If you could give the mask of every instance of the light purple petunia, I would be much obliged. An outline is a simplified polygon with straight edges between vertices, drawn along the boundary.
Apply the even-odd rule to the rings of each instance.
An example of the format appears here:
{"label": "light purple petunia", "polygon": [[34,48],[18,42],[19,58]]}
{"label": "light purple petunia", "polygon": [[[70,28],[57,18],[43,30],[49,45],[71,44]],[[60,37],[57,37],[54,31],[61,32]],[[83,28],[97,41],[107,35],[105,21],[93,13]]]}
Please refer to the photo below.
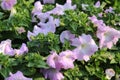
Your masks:
{"label": "light purple petunia", "polygon": [[60,40],[63,44],[65,41],[66,40],[70,41],[75,38],[75,35],[70,32],[71,31],[66,30],[64,31],[60,34]]}
{"label": "light purple petunia", "polygon": [[5,10],[11,10],[16,3],[17,3],[17,0],[2,0],[1,5],[2,9]]}
{"label": "light purple petunia", "polygon": [[55,80],[63,80],[64,78],[63,74],[60,72],[59,71],[59,70],[52,68],[48,69],[45,69],[41,70],[43,73],[46,79]]}
{"label": "light purple petunia", "polygon": [[94,6],[97,8],[101,7],[100,6],[100,1],[97,1]]}
{"label": "light purple petunia", "polygon": [[3,53],[5,55],[14,56],[14,51],[12,47],[11,46],[11,40],[9,39],[6,40],[1,42],[0,45],[0,53]]}
{"label": "light purple petunia", "polygon": [[65,50],[67,51],[63,51],[59,54],[60,58],[59,62],[62,66],[63,70],[64,69],[74,68],[74,64],[73,63],[76,59],[77,58],[75,54],[71,51],[69,50]]}
{"label": "light purple petunia", "polygon": [[[37,24],[41,27],[40,28],[39,33],[43,33],[45,35],[49,34],[47,33],[50,32],[55,33],[56,29],[57,26],[58,28],[59,24],[59,18],[56,22],[56,18],[55,20],[52,16],[50,16],[48,22],[47,23],[43,23],[41,22]],[[33,30],[33,32],[34,32],[34,31]]]}
{"label": "light purple petunia", "polygon": [[48,18],[49,20],[50,14],[46,13],[42,13],[42,12],[36,15],[38,16],[36,16],[40,21],[41,22],[45,23]]}
{"label": "light purple petunia", "polygon": [[62,66],[59,62],[60,58],[58,54],[57,56],[57,53],[53,51],[50,52],[52,53],[48,56],[47,61],[47,63],[50,67],[55,68],[58,70],[60,70]]}
{"label": "light purple petunia", "polygon": [[57,4],[56,2],[56,7],[55,8],[51,10],[46,12],[46,13],[58,15],[63,15],[64,13],[64,9],[63,5]]}
{"label": "light purple petunia", "polygon": [[112,7],[109,7],[109,9],[107,9],[103,12],[108,13],[114,13],[113,9],[114,10]]}
{"label": "light purple petunia", "polygon": [[36,1],[34,4],[34,7],[32,11],[32,14],[35,15],[40,14],[38,13],[42,12],[43,6],[40,1]]}
{"label": "light purple petunia", "polygon": [[96,16],[94,14],[92,17],[88,17],[94,25],[94,26],[98,26],[96,27],[101,26],[106,26],[103,21],[104,20],[98,20]]}
{"label": "light purple petunia", "polygon": [[88,61],[90,56],[95,53],[98,49],[98,47],[95,42],[90,35],[82,34],[82,36],[78,36],[80,37],[73,40],[71,45],[75,46],[76,47],[73,51],[76,55],[78,60],[83,60]]}
{"label": "light purple petunia", "polygon": [[43,2],[44,4],[49,3],[50,3],[54,4],[55,2],[55,0],[43,0]]}
{"label": "light purple petunia", "polygon": [[10,77],[5,78],[5,80],[32,80],[32,78],[29,78],[25,77],[21,71],[18,71],[14,74],[10,73]]}
{"label": "light purple petunia", "polygon": [[64,5],[56,4],[56,7],[50,11],[49,11],[46,13],[58,15],[63,15],[64,13],[64,11],[68,10],[72,10],[76,9],[76,5],[71,6],[73,5],[72,4],[71,0],[66,0],[66,3]]}
{"label": "light purple petunia", "polygon": [[18,55],[23,55],[23,54],[28,52],[28,48],[25,43],[22,43],[22,47],[21,45],[20,49],[14,49],[15,54]]}
{"label": "light purple petunia", "polygon": [[98,27],[97,32],[97,37],[100,39],[99,44],[100,48],[106,47],[107,48],[111,49],[113,45],[114,43],[115,45],[120,37],[120,31],[116,30],[113,28],[107,27],[109,26],[104,27],[100,26],[102,27]]}

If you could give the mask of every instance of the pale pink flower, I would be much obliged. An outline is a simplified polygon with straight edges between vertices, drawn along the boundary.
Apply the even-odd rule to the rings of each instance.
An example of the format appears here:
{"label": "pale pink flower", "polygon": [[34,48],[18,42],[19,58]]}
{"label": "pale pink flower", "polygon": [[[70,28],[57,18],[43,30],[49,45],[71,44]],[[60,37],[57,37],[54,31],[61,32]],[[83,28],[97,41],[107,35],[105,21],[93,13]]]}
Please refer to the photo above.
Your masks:
{"label": "pale pink flower", "polygon": [[54,4],[55,2],[55,0],[43,0],[43,2],[44,4],[49,3],[50,3]]}
{"label": "pale pink flower", "polygon": [[10,77],[5,78],[5,80],[32,80],[32,78],[29,78],[25,77],[21,71],[18,71],[14,74],[10,73]]}
{"label": "pale pink flower", "polygon": [[111,48],[113,45],[114,43],[115,45],[120,37],[120,33],[117,29],[116,31],[114,28],[107,27],[109,26],[104,27],[100,26],[102,27],[98,27],[97,33],[97,37],[100,39],[99,44],[100,48],[105,47],[111,49]]}
{"label": "pale pink flower", "polygon": [[59,62],[62,66],[63,69],[75,68],[74,67],[73,61],[74,62],[76,58],[76,56],[72,51],[68,50],[64,51],[63,51],[59,54],[60,58]]}
{"label": "pale pink flower", "polygon": [[[76,55],[78,60],[83,60],[88,61],[90,56],[95,53],[98,49],[98,47],[95,42],[90,35],[81,34],[83,35],[78,37],[80,38],[73,40],[72,44],[73,43],[72,45],[76,47],[78,47],[73,50],[73,51]],[[75,41],[75,42],[74,43],[74,41]]]}
{"label": "pale pink flower", "polygon": [[63,80],[64,78],[63,74],[60,72],[59,71],[59,70],[52,68],[48,69],[45,69],[41,70],[44,75],[46,79],[55,80]]}
{"label": "pale pink flower", "polygon": [[106,69],[105,71],[106,77],[108,80],[111,80],[112,77],[115,76],[115,72],[111,67],[110,69]]}
{"label": "pale pink flower", "polygon": [[3,53],[5,55],[14,56],[14,51],[12,47],[11,46],[11,40],[9,39],[6,40],[1,42],[0,45],[0,53]]}
{"label": "pale pink flower", "polygon": [[25,32],[25,31],[24,27],[20,27],[18,28],[17,29],[18,33],[20,34]]}
{"label": "pale pink flower", "polygon": [[75,38],[75,35],[70,32],[71,31],[66,30],[64,31],[60,34],[60,40],[63,44],[65,41],[66,40],[70,41]]}
{"label": "pale pink flower", "polygon": [[16,3],[17,3],[17,0],[2,0],[1,5],[2,9],[5,10],[11,10]]}
{"label": "pale pink flower", "polygon": [[97,8],[101,7],[100,6],[100,1],[97,1],[94,6]]}

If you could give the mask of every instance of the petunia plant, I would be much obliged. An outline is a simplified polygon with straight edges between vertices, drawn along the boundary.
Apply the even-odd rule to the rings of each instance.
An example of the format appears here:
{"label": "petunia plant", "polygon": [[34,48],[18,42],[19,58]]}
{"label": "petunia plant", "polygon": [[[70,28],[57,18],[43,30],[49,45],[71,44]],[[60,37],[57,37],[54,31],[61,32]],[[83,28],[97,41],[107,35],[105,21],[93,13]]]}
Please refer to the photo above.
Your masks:
{"label": "petunia plant", "polygon": [[119,80],[120,72],[120,39],[119,41],[120,35],[120,8],[119,4],[120,4],[119,0],[0,0],[0,80]]}

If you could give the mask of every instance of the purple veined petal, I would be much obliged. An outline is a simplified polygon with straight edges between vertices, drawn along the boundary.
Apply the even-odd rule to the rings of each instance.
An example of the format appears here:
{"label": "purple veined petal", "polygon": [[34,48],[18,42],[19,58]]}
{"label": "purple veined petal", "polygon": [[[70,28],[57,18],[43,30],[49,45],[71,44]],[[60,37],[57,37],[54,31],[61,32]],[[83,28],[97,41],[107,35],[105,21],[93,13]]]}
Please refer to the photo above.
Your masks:
{"label": "purple veined petal", "polygon": [[63,80],[64,78],[63,74],[58,70],[53,68],[48,68],[50,69],[43,69],[42,72],[44,75],[46,79],[55,80]]}
{"label": "purple veined petal", "polygon": [[55,2],[55,0],[43,0],[43,2],[44,4],[49,3],[50,3],[54,4]]}
{"label": "purple veined petal", "polygon": [[17,0],[2,0],[1,5],[2,9],[5,10],[11,10],[16,3],[17,3]]}
{"label": "purple veined petal", "polygon": [[100,1],[97,1],[94,6],[97,8],[101,7],[100,6]]}
{"label": "purple veined petal", "polygon": [[5,78],[5,80],[32,80],[32,78],[29,78],[25,77],[21,71],[18,71],[14,74],[10,73],[10,77]]}
{"label": "purple veined petal", "polygon": [[72,39],[71,40],[71,45],[76,47],[80,45],[81,45],[81,43],[79,39],[80,38],[74,38]]}

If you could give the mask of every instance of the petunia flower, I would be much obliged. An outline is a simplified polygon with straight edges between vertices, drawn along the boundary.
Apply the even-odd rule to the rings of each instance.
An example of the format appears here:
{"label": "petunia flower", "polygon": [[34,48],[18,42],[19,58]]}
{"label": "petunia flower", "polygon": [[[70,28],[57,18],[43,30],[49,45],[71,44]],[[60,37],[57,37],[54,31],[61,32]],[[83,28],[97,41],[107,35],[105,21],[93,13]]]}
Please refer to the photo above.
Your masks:
{"label": "petunia flower", "polygon": [[10,73],[10,77],[5,78],[5,80],[32,80],[32,78],[29,78],[25,77],[21,71],[18,71],[14,74]]}
{"label": "petunia flower", "polygon": [[114,10],[112,7],[109,7],[109,9],[107,9],[103,12],[108,13],[114,13],[113,9]]}
{"label": "petunia flower", "polygon": [[36,1],[34,4],[34,7],[32,11],[32,14],[36,15],[40,13],[41,11],[42,13],[43,6],[40,1]]}
{"label": "petunia flower", "polygon": [[28,52],[28,48],[25,43],[22,43],[22,47],[21,45],[20,49],[14,49],[16,55],[23,55],[23,54]]}
{"label": "petunia flower", "polygon": [[108,80],[111,80],[112,77],[115,76],[115,72],[111,67],[110,69],[106,69],[105,71],[106,77]]}
{"label": "petunia flower", "polygon": [[98,47],[95,42],[90,35],[82,34],[83,35],[78,37],[80,38],[73,40],[73,41],[71,45],[75,46],[76,47],[73,51],[76,55],[78,60],[83,60],[88,61],[90,56],[95,53],[98,49]]}
{"label": "petunia flower", "polygon": [[55,18],[54,20],[52,16],[50,16],[48,22],[47,23],[43,23],[41,22],[37,24],[41,27],[40,28],[39,33],[44,33],[42,34],[46,35],[50,32],[55,33],[56,29],[56,27],[60,26],[59,25],[59,21],[56,21]]}
{"label": "petunia flower", "polygon": [[100,6],[100,1],[97,1],[94,6],[97,8],[101,7]]}
{"label": "petunia flower", "polygon": [[0,53],[3,53],[5,55],[14,56],[14,51],[12,47],[11,46],[11,40],[9,39],[6,40],[1,42],[0,45]]}
{"label": "petunia flower", "polygon": [[64,5],[64,10],[72,10],[76,9],[76,5],[73,5],[72,7],[72,1],[70,0],[66,0],[66,3]]}
{"label": "petunia flower", "polygon": [[102,27],[98,27],[97,32],[97,37],[100,39],[99,44],[100,48],[106,47],[107,48],[111,49],[113,45],[114,43],[115,45],[120,37],[120,31],[116,30],[113,28],[107,27],[109,26],[104,27],[100,26]]}
{"label": "petunia flower", "polygon": [[11,10],[16,3],[17,3],[17,0],[2,0],[1,5],[2,9],[5,10]]}
{"label": "petunia flower", "polygon": [[59,71],[59,70],[52,68],[48,68],[50,69],[45,69],[41,70],[41,71],[44,75],[46,79],[55,80],[63,80],[64,78],[63,74],[60,72]]}
{"label": "petunia flower", "polygon": [[46,13],[58,15],[63,15],[64,13],[64,6],[56,3],[56,7],[55,8],[51,10],[46,12]]}
{"label": "petunia flower", "polygon": [[43,0],[43,2],[44,4],[49,3],[50,3],[54,4],[55,2],[55,0]]}
{"label": "petunia flower", "polygon": [[94,14],[92,17],[88,17],[94,25],[94,26],[98,26],[96,27],[101,26],[106,26],[103,21],[104,20],[98,20],[96,16]]}
{"label": "petunia flower", "polygon": [[45,23],[49,18],[50,16],[50,14],[46,13],[42,13],[42,12],[36,15],[36,16],[40,21],[41,22]]}
{"label": "petunia flower", "polygon": [[74,68],[74,64],[73,63],[77,57],[76,56],[72,51],[68,50],[64,51],[63,51],[59,54],[60,58],[59,62],[62,66],[63,70],[64,69]]}
{"label": "petunia flower", "polygon": [[66,3],[64,5],[56,4],[56,6],[53,10],[46,12],[50,14],[60,15],[64,15],[64,11],[68,10],[72,10],[76,9],[76,5],[71,6],[73,5],[72,4],[71,0],[66,0]]}
{"label": "petunia flower", "polygon": [[70,41],[75,38],[75,35],[70,32],[71,31],[66,30],[64,31],[60,34],[60,40],[63,44],[65,41],[66,40]]}

